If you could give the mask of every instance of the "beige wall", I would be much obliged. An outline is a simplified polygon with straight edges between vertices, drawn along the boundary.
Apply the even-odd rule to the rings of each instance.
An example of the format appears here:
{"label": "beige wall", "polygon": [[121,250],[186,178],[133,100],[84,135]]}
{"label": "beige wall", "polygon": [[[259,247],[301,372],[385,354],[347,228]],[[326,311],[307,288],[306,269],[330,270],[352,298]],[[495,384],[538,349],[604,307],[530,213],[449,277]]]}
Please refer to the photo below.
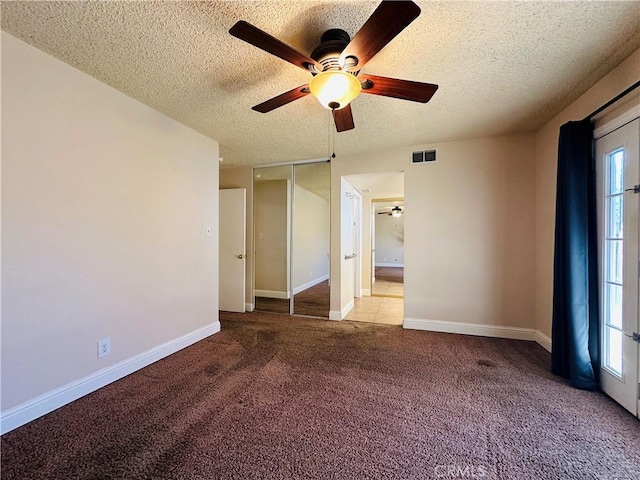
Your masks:
{"label": "beige wall", "polygon": [[256,182],[254,186],[255,213],[255,284],[256,296],[275,296],[275,298],[286,298],[290,295],[289,286],[290,277],[289,272],[289,256],[290,234],[289,226],[290,180],[269,180]]}
{"label": "beige wall", "polygon": [[[2,411],[18,406],[70,384],[218,322],[218,216],[218,144],[3,32],[2,50]],[[97,359],[97,340],[111,337],[111,355]],[[212,236],[206,236],[206,227],[212,227]]]}
{"label": "beige wall", "polygon": [[253,242],[253,172],[251,167],[247,166],[239,167],[221,168],[219,174],[219,185],[221,189],[242,188],[246,189],[246,215],[247,219],[246,226],[246,251],[245,294],[245,301],[250,311],[253,309],[253,296],[252,292],[253,284],[253,259],[254,255]]}
{"label": "beige wall", "polygon": [[329,201],[301,187],[296,184],[294,195],[293,249],[294,294],[322,281],[328,277],[329,271],[329,240],[330,216]]}
{"label": "beige wall", "polygon": [[[332,162],[332,210],[340,211],[341,176],[367,172],[397,171],[400,166],[405,165],[405,318],[532,329],[534,325],[535,217],[535,192],[534,135],[517,135],[402,148],[365,155],[339,157]],[[343,293],[339,273],[344,262],[340,255],[340,218],[337,214],[332,220],[332,271],[338,273],[332,280],[332,312],[341,311],[349,299]],[[412,149],[438,148],[438,161],[432,164],[410,165]]]}
{"label": "beige wall", "polygon": [[382,265],[387,266],[403,266],[404,262],[404,215],[397,218],[389,215],[378,215],[376,212],[375,221],[375,265],[378,266]]}
{"label": "beige wall", "polygon": [[556,182],[558,138],[560,126],[571,120],[580,120],[640,79],[640,51],[639,49],[615,69],[598,82],[583,95],[536,133],[536,174],[535,178],[536,192],[536,318],[535,324],[537,330],[550,337],[551,333],[552,300],[553,292],[553,270]]}

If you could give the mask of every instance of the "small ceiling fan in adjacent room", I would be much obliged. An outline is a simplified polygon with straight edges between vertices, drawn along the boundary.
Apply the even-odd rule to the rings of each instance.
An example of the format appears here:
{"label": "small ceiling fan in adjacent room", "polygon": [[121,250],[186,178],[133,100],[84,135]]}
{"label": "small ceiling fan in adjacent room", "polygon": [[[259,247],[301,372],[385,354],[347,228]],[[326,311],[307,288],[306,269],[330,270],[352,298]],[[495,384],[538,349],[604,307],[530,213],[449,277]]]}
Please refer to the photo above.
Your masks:
{"label": "small ceiling fan in adjacent room", "polygon": [[312,93],[322,105],[332,111],[337,131],[341,132],[353,129],[355,125],[350,104],[361,92],[423,103],[428,102],[439,87],[433,84],[391,78],[362,73],[362,68],[381,50],[420,14],[420,9],[413,1],[383,1],[351,40],[347,32],[341,29],[329,29],[321,36],[320,43],[308,56],[245,21],[239,21],[229,30],[230,34],[242,40],[309,72],[313,77],[309,83],[298,87],[252,107],[255,111],[266,113]]}
{"label": "small ceiling fan in adjacent room", "polygon": [[395,206],[388,211],[384,211],[378,212],[378,215],[387,215],[392,216],[395,218],[399,218],[402,214],[403,213],[402,209],[398,206]]}

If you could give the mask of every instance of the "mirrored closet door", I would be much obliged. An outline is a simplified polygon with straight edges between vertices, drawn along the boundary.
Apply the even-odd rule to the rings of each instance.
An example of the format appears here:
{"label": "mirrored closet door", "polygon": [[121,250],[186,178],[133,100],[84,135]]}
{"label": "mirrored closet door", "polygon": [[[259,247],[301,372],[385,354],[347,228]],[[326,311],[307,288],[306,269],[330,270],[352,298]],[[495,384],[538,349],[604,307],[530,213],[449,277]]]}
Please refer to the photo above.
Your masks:
{"label": "mirrored closet door", "polygon": [[328,318],[329,312],[329,286],[330,164],[326,162],[254,168],[254,224],[255,268],[254,303],[256,311]]}
{"label": "mirrored closet door", "polygon": [[316,163],[295,165],[294,170],[293,240],[292,244],[294,300],[293,309],[294,314],[329,318],[329,268],[330,236],[330,162]]}
{"label": "mirrored closet door", "polygon": [[291,254],[291,210],[292,206],[291,187],[293,174],[291,165],[260,168],[254,168],[254,298],[254,310],[290,314],[291,290],[290,286],[291,276],[290,262]]}

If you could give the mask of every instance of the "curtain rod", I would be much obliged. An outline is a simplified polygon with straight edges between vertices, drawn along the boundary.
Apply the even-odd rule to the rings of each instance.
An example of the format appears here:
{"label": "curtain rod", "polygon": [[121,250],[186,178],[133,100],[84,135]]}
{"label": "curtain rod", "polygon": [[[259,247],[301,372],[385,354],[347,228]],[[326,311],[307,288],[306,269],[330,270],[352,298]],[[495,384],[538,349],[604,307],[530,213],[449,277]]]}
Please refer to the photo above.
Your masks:
{"label": "curtain rod", "polygon": [[590,119],[610,106],[640,86],[640,81],[638,81],[632,85],[628,88],[606,103],[594,111],[583,119],[583,121]]}

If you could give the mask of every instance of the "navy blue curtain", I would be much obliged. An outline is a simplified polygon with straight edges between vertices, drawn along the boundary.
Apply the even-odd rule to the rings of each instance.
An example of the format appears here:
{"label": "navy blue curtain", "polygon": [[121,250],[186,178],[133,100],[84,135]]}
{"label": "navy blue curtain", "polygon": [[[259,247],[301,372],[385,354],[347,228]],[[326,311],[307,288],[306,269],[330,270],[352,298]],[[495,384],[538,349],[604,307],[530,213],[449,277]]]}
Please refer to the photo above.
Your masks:
{"label": "navy blue curtain", "polygon": [[556,208],[552,335],[552,372],[570,380],[574,387],[584,389],[599,389],[599,353],[600,347],[599,324],[597,254],[597,238],[595,165],[593,155],[593,129],[590,119],[566,123],[560,128]]}

